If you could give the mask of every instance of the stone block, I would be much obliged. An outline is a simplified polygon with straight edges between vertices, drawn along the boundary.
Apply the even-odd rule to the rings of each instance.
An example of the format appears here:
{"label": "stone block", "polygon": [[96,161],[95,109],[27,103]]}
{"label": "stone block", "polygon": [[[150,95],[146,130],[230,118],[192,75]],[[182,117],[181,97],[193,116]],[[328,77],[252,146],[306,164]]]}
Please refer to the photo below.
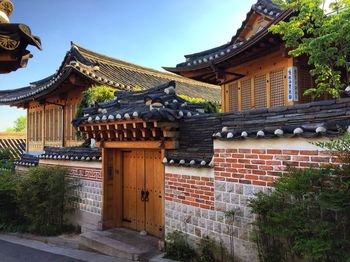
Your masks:
{"label": "stone block", "polygon": [[216,181],[215,184],[215,190],[222,191],[226,191],[226,182],[218,181]]}

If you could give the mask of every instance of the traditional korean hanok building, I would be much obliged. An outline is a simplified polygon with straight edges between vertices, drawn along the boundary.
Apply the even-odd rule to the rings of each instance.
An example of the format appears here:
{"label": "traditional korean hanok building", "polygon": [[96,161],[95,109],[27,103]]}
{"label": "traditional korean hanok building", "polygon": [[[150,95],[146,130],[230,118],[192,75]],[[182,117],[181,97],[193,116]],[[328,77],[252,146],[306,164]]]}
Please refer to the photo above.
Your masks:
{"label": "traditional korean hanok building", "polygon": [[[272,187],[274,181],[287,172],[287,167],[306,168],[338,163],[337,158],[329,152],[311,143],[340,135],[345,130],[349,129],[350,117],[347,113],[350,103],[350,99],[328,100],[289,106],[283,106],[220,114],[205,114],[201,105],[188,103],[176,95],[176,82],[168,83],[145,91],[133,92],[116,92],[116,98],[114,102],[100,104],[84,110],[85,116],[74,120],[74,125],[89,138],[94,138],[102,151],[93,155],[80,155],[83,162],[78,169],[71,167],[71,176],[87,177],[95,182],[88,182],[88,195],[79,206],[82,210],[87,209],[89,213],[97,211],[95,217],[100,229],[123,228],[146,232],[161,239],[168,233],[177,230],[184,232],[193,240],[198,241],[203,237],[208,236],[222,242],[229,248],[232,237],[234,242],[235,256],[245,262],[258,261],[257,248],[253,240],[254,233],[252,224],[254,218],[247,201],[260,191],[266,191]],[[49,150],[40,158],[40,164],[51,165],[67,165],[76,158],[75,153],[58,149],[56,152]],[[100,244],[108,242],[109,233],[95,233],[82,234],[83,243],[93,249]],[[235,210],[235,220],[231,236],[228,231],[225,216],[225,211]],[[102,172],[91,172],[92,158],[102,157]],[[117,246],[111,248],[117,255],[124,254]]]}
{"label": "traditional korean hanok building", "polygon": [[14,9],[13,4],[8,0],[0,0],[0,74],[7,73],[14,71],[20,68],[26,67],[29,59],[32,58],[32,54],[26,49],[28,45],[32,45],[41,50],[41,42],[39,38],[32,35],[30,28],[24,24],[20,24],[10,23],[9,19]]}
{"label": "traditional korean hanok building", "polygon": [[71,48],[63,59],[62,63],[55,74],[41,80],[31,83],[27,86],[22,88],[10,90],[0,91],[0,105],[8,105],[26,109],[27,111],[27,152],[43,152],[45,146],[54,147],[69,147],[81,145],[82,141],[77,138],[75,130],[71,124],[72,120],[75,116],[82,92],[92,85],[106,85],[119,90],[131,91],[135,88],[147,89],[167,82],[171,80],[177,80],[178,86],[179,94],[216,101],[220,101],[220,91],[218,87],[171,74],[143,67],[99,54],[91,51],[72,43]]}
{"label": "traditional korean hanok building", "polygon": [[[82,180],[81,194],[85,196],[79,212],[74,219],[81,224],[93,224],[97,226],[101,222],[102,168],[102,150],[98,149],[83,148],[79,147],[84,141],[79,139],[76,135],[76,131],[71,122],[75,117],[77,108],[82,92],[92,85],[106,85],[114,88],[118,91],[132,92],[134,88],[146,90],[176,79],[178,93],[192,97],[202,98],[207,100],[220,101],[220,90],[218,86],[203,83],[175,75],[143,67],[96,53],[72,43],[71,49],[67,53],[56,73],[44,79],[34,82],[24,88],[2,91],[0,93],[0,104],[13,106],[27,110],[27,154],[16,162],[17,170],[21,171],[25,168],[38,165],[38,155],[44,153],[49,156],[47,161],[51,164],[69,167],[73,176]],[[144,135],[152,137],[153,131],[156,137],[160,136],[160,128],[148,129]],[[132,137],[132,133],[128,132],[124,135]]]}
{"label": "traditional korean hanok building", "polygon": [[294,58],[288,55],[288,51],[279,35],[275,35],[269,32],[269,28],[273,25],[289,19],[292,14],[292,10],[283,10],[270,0],[259,0],[251,8],[241,26],[236,33],[228,43],[202,52],[186,55],[186,62],[181,63],[174,67],[164,67],[168,71],[204,82],[221,85],[222,95],[223,112],[237,111],[286,105],[292,105],[311,101],[310,97],[302,96],[305,90],[312,87],[314,83],[309,73],[309,68],[306,57]]}

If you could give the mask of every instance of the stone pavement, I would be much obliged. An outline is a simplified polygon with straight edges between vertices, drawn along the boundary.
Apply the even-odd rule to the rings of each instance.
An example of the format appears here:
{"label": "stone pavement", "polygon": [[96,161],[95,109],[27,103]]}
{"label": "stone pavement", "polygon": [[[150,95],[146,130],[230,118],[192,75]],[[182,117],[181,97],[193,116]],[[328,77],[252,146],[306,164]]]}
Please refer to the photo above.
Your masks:
{"label": "stone pavement", "polygon": [[130,260],[121,259],[91,252],[67,248],[59,247],[52,245],[33,240],[22,239],[14,236],[8,235],[0,234],[0,262],[42,262],[46,261],[63,262],[76,262],[80,261],[97,262],[130,262]]}

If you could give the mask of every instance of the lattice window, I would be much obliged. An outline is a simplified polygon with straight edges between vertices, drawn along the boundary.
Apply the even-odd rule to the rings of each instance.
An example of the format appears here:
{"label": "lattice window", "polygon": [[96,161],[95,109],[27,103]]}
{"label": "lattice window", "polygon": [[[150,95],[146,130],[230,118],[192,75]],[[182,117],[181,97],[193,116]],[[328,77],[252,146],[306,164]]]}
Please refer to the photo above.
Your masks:
{"label": "lattice window", "polygon": [[304,92],[308,89],[314,87],[314,83],[312,78],[307,68],[300,67],[299,69],[298,67],[299,76],[298,74],[299,79],[300,91],[299,97],[299,101],[302,103],[306,103],[311,101],[312,100],[310,96],[304,96]]}
{"label": "lattice window", "polygon": [[33,113],[30,112],[28,115],[28,137],[29,141],[33,141],[33,129],[34,125],[33,120]]}
{"label": "lattice window", "polygon": [[[72,140],[77,140],[76,131],[74,127],[70,121],[69,125],[70,124],[72,135]],[[77,104],[73,104],[75,105],[72,105],[72,111],[71,109],[72,116],[71,114],[71,119],[72,121],[75,117],[77,109]]]}
{"label": "lattice window", "polygon": [[271,97],[271,106],[283,106],[285,103],[285,96],[284,77],[284,72],[282,68],[281,70],[275,71],[270,73],[270,77]]}
{"label": "lattice window", "polygon": [[228,86],[229,100],[229,111],[238,111],[238,82],[234,82],[236,83],[231,84]]}
{"label": "lattice window", "polygon": [[242,110],[247,110],[251,109],[251,80],[249,79],[245,80],[244,79],[241,83],[241,101]]}
{"label": "lattice window", "polygon": [[66,135],[67,140],[74,140],[74,138],[73,134],[74,134],[72,130],[72,126],[71,122],[74,116],[73,115],[74,105],[69,104],[69,105],[66,106],[65,115],[65,128],[66,132],[65,137]]}
{"label": "lattice window", "polygon": [[34,128],[35,132],[34,137],[35,137],[35,141],[40,141],[41,137],[40,138],[41,128],[41,113],[40,111],[36,111],[34,114],[35,118],[35,125],[34,123],[35,127]]}
{"label": "lattice window", "polygon": [[45,140],[49,141],[50,123],[50,113],[49,109],[45,109]]}
{"label": "lattice window", "polygon": [[61,140],[62,134],[62,112],[61,108],[58,107],[56,108],[55,109],[55,141],[57,141]]}
{"label": "lattice window", "polygon": [[266,79],[266,75],[261,75],[263,76],[255,77],[254,80],[254,90],[255,104],[255,108],[266,108],[267,106],[267,90]]}
{"label": "lattice window", "polygon": [[54,141],[54,131],[53,133],[54,127],[54,109],[51,108],[49,114],[49,141]]}

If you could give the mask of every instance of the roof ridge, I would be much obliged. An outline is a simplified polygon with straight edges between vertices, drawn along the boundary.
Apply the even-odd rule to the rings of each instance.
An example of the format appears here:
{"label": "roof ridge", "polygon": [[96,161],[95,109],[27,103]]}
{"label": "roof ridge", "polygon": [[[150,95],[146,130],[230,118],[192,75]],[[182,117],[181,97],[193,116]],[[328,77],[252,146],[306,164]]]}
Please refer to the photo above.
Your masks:
{"label": "roof ridge", "polygon": [[220,88],[219,86],[206,83],[195,80],[167,72],[163,72],[155,69],[139,65],[115,58],[107,56],[103,54],[90,50],[75,43],[72,43],[72,47],[76,47],[79,52],[84,56],[88,56],[100,58],[96,60],[105,60],[106,62],[113,63],[133,71],[137,71],[143,73],[149,74],[153,74],[158,77],[164,78],[168,80],[174,80],[180,82],[201,86],[206,87],[218,89]]}

